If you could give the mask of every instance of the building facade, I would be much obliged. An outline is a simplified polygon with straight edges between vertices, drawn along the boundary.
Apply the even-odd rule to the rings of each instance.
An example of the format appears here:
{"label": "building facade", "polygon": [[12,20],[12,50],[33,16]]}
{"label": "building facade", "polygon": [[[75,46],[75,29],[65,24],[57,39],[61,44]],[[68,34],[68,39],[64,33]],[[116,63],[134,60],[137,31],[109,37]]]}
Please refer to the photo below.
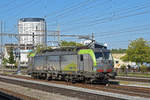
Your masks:
{"label": "building facade", "polygon": [[39,45],[45,45],[46,43],[46,24],[45,19],[41,18],[21,18],[19,21],[18,26],[18,30],[19,34],[23,34],[20,36],[20,44],[26,45],[31,44],[34,46]]}
{"label": "building facade", "polygon": [[[29,45],[25,45],[21,44],[20,47],[20,66],[23,67],[27,67],[28,65],[28,56],[30,52],[32,52],[33,47],[32,46],[32,45],[27,44]],[[18,44],[5,44],[4,47],[4,58],[9,59],[10,55],[9,54],[11,47],[13,49],[14,59],[16,62],[17,64],[19,61],[19,57]],[[5,65],[7,66],[11,65],[9,64]],[[0,57],[0,62],[1,60],[1,55]]]}
{"label": "building facade", "polygon": [[41,18],[21,18],[18,23],[18,32],[20,35],[20,61],[21,66],[27,66],[28,61],[28,57],[27,57],[30,52],[38,46],[36,45],[46,45],[46,23],[45,19]]}

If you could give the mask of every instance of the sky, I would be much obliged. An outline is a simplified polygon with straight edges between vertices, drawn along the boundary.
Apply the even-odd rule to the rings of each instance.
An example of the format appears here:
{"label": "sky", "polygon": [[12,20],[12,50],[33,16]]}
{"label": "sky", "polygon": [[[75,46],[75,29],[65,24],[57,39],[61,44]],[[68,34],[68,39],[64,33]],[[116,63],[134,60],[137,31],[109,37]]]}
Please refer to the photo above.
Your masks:
{"label": "sky", "polygon": [[[36,17],[45,18],[46,20],[47,26],[47,30],[57,30],[59,25],[59,27],[61,34],[67,34],[86,35],[90,35],[94,32],[95,40],[101,43],[107,43],[110,49],[115,48],[127,48],[130,41],[134,40],[138,38],[144,38],[144,39],[149,41],[150,39],[150,0],[0,0],[0,21],[3,21],[5,27],[2,32],[9,33],[17,33],[17,24],[19,19],[21,18],[32,17],[32,18]],[[7,37],[7,39],[2,40],[6,42],[12,42],[17,41],[11,37]],[[66,38],[66,40],[71,41],[74,39]]]}

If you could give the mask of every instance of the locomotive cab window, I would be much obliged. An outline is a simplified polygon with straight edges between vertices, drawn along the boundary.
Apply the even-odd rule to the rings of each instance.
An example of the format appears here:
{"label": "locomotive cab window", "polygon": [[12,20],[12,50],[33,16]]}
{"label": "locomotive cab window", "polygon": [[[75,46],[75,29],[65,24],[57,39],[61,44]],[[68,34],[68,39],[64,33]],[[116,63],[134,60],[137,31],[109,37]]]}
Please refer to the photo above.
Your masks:
{"label": "locomotive cab window", "polygon": [[95,52],[95,55],[96,59],[100,59],[100,61],[103,57],[103,56],[102,52]]}
{"label": "locomotive cab window", "polygon": [[83,61],[83,55],[80,55],[80,61]]}

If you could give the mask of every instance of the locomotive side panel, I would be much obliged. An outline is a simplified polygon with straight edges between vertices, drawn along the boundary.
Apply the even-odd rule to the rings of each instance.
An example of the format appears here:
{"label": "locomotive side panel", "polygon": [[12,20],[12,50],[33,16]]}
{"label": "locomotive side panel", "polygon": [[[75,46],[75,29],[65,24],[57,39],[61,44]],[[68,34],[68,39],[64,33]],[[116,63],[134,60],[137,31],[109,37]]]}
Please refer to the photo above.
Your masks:
{"label": "locomotive side panel", "polygon": [[60,71],[61,70],[60,65],[60,57],[58,56],[54,56],[50,55],[52,56],[47,56],[47,70],[56,71]]}
{"label": "locomotive side panel", "polygon": [[77,71],[77,55],[63,55],[59,58],[62,58],[60,59],[61,63],[61,69],[62,71],[73,72]]}
{"label": "locomotive side panel", "polygon": [[40,71],[47,70],[46,61],[46,56],[35,56],[34,59],[34,63],[32,67],[33,67],[33,71],[34,70]]}
{"label": "locomotive side panel", "polygon": [[85,63],[84,67],[84,71],[89,72],[93,72],[93,62],[91,56],[88,54],[84,54],[84,63]]}
{"label": "locomotive side panel", "polygon": [[91,56],[88,54],[80,54],[78,58],[79,58],[78,61],[79,65],[78,63],[79,67],[79,69],[78,67],[79,71],[86,72],[92,72],[93,70],[93,62]]}

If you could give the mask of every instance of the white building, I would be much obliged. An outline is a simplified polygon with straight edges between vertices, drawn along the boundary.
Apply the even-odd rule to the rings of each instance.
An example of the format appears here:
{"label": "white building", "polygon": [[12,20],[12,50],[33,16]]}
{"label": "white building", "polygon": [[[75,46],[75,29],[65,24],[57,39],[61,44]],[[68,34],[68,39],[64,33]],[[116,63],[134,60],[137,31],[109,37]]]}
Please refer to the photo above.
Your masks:
{"label": "white building", "polygon": [[[46,44],[46,23],[44,19],[42,18],[21,18],[19,21],[18,26],[18,30],[19,34],[29,34],[32,36],[27,35],[29,36],[25,35],[27,36],[21,36],[20,39],[20,44],[26,45],[29,44],[33,44],[34,46],[39,44],[42,45]],[[36,36],[33,36],[34,35]],[[41,36],[38,36],[39,35]]]}
{"label": "white building", "polygon": [[[21,18],[18,23],[18,31],[21,36],[20,37],[20,45],[24,45],[26,47],[24,48],[20,48],[20,61],[22,65],[27,64],[28,62],[28,58],[27,56],[32,49],[38,45],[46,45],[46,24],[45,19],[41,18]],[[24,35],[21,35],[22,34]]]}

